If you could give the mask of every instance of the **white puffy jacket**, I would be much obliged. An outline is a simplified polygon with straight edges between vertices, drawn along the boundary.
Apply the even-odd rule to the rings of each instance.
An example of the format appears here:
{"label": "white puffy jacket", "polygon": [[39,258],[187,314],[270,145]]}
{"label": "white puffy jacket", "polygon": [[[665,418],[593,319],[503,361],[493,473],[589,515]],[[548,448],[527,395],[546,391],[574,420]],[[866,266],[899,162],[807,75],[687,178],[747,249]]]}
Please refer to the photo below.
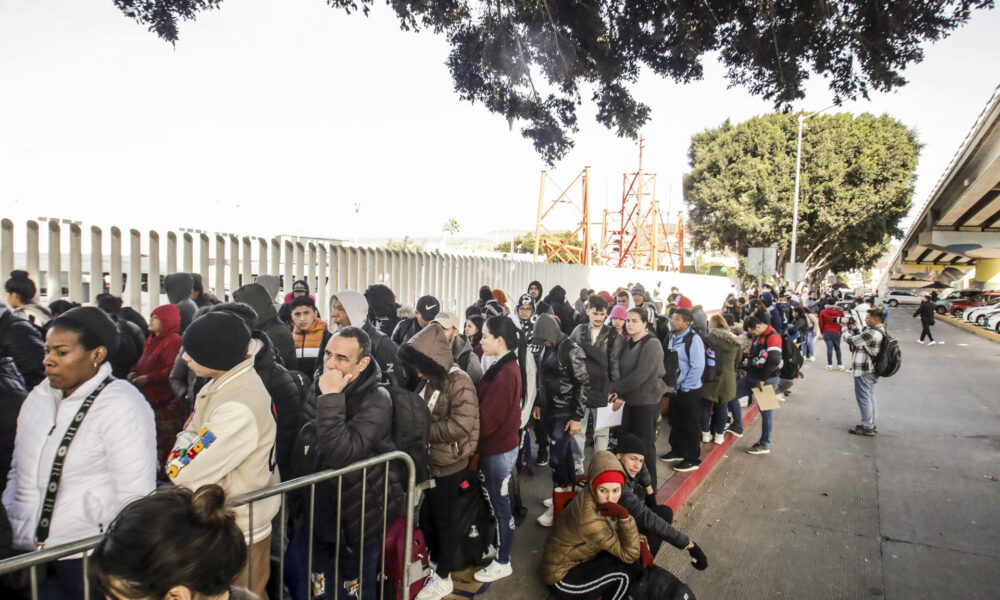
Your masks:
{"label": "white puffy jacket", "polygon": [[[100,534],[128,501],[146,495],[154,489],[156,469],[156,436],[153,411],[141,393],[132,385],[122,380],[116,380],[107,386],[93,403],[69,448],[53,512],[50,534],[44,546],[50,547]],[[18,419],[12,463],[2,501],[11,523],[15,549],[35,550],[34,536],[56,451],[67,428],[84,400],[111,372],[111,366],[105,361],[96,376],[83,384],[69,397],[63,398],[62,392],[52,388],[47,378],[33,389],[23,403]]]}

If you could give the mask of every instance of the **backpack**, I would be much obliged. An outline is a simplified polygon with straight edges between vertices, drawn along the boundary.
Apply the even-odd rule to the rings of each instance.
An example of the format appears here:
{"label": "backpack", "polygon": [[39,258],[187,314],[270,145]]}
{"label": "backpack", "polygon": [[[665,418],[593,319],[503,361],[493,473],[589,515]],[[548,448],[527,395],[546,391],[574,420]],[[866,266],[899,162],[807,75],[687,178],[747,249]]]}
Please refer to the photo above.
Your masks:
{"label": "backpack", "polygon": [[876,356],[872,357],[870,352],[865,347],[865,351],[869,356],[873,364],[874,373],[881,377],[889,377],[895,374],[901,366],[901,351],[897,337],[890,339],[887,333],[883,329],[879,352]]}
{"label": "backpack", "polygon": [[[701,379],[702,383],[714,382],[719,380],[721,371],[716,359],[716,351],[705,337],[693,330],[683,340],[686,354],[690,357],[690,349],[693,342],[693,336],[701,337],[705,350],[705,365]],[[664,346],[664,367],[666,373],[663,378],[664,382],[670,387],[676,389],[680,373],[679,356],[677,351],[669,348],[669,335]]]}
{"label": "backpack", "polygon": [[457,555],[461,560],[460,564],[470,566],[480,566],[488,564],[498,551],[498,528],[494,514],[478,474],[469,471],[466,476],[459,484],[455,503],[453,507],[459,537]]}
{"label": "backpack", "polygon": [[[384,385],[392,399],[393,410],[391,438],[396,449],[406,453],[413,460],[415,468],[415,483],[421,483],[429,477],[429,457],[428,453],[430,414],[427,404],[417,393],[396,385]],[[394,461],[393,465],[402,468],[401,464]],[[405,469],[400,473],[405,476]]]}
{"label": "backpack", "polygon": [[783,379],[794,379],[804,363],[804,359],[798,346],[791,340],[790,335],[782,335],[782,365],[779,372],[779,377]]}

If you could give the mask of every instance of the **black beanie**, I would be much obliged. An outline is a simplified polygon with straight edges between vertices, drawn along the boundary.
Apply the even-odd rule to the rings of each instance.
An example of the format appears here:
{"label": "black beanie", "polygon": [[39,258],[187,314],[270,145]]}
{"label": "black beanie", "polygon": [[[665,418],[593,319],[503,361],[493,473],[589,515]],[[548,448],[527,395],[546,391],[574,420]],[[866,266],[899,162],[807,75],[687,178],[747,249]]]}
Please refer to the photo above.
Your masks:
{"label": "black beanie", "polygon": [[191,322],[186,329],[183,336],[183,349],[197,363],[208,368],[223,371],[228,371],[247,358],[250,333],[242,318],[229,311],[222,310],[207,313]]}
{"label": "black beanie", "polygon": [[65,312],[52,322],[51,327],[58,327],[61,323],[70,322],[93,334],[107,350],[108,357],[114,354],[118,347],[119,337],[117,325],[104,311],[96,307],[89,306],[74,308]]}
{"label": "black beanie", "polygon": [[615,454],[637,454],[645,456],[646,452],[645,444],[635,435],[630,433],[626,433],[618,438],[618,442]]}

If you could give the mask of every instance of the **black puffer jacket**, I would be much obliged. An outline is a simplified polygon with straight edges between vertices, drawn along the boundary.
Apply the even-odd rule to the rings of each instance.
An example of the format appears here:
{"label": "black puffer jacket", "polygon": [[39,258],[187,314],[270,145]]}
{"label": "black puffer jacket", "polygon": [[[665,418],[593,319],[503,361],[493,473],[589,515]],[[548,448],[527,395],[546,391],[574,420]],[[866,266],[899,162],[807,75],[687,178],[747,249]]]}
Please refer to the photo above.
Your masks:
{"label": "black puffer jacket", "polygon": [[592,408],[607,406],[609,393],[608,389],[610,382],[620,378],[619,360],[626,340],[620,336],[614,328],[608,325],[603,326],[598,335],[596,343],[591,344],[591,328],[588,322],[575,327],[570,338],[580,346],[586,357],[586,366],[589,376],[589,388],[587,400],[587,405]]}
{"label": "black puffer jacket", "polygon": [[550,416],[568,416],[575,421],[581,421],[588,410],[587,401],[590,389],[589,376],[586,365],[586,355],[579,345],[561,331],[553,315],[545,314],[539,316],[534,328],[534,342],[540,345],[550,341],[551,345],[544,347],[540,355],[538,372],[539,392],[536,398],[536,406],[541,406],[544,413]]}
{"label": "black puffer jacket", "polygon": [[[317,400],[317,434],[321,452],[323,469],[337,469],[394,450],[391,438],[393,404],[389,393],[380,383],[381,376],[377,363],[371,360],[357,380],[350,382],[342,393],[321,395]],[[362,474],[360,470],[343,476],[339,528],[337,521],[337,481],[333,480],[317,485],[315,519],[315,540],[319,543],[335,543],[338,528],[342,529],[348,546],[353,549],[359,548],[362,504]],[[379,534],[382,528],[383,499],[386,467],[368,468],[364,501],[365,538]],[[388,520],[399,510],[398,504],[403,495],[401,488],[390,475]]]}
{"label": "black puffer jacket", "polygon": [[119,344],[115,351],[111,354],[108,360],[112,367],[112,374],[118,378],[125,378],[141,357],[143,350],[145,338],[140,328],[134,323],[122,317],[120,313],[108,315],[116,322],[119,334]]}
{"label": "black puffer jacket", "polygon": [[0,356],[10,356],[24,380],[23,385],[29,391],[45,378],[43,363],[44,359],[44,342],[38,329],[27,321],[14,316],[5,306],[0,308]]}
{"label": "black puffer jacket", "polygon": [[[5,486],[12,459],[18,417],[22,403],[28,393],[21,375],[12,357],[0,355],[0,490]],[[2,553],[2,543],[0,543],[0,553]]]}
{"label": "black puffer jacket", "polygon": [[259,331],[254,331],[251,337],[262,345],[255,355],[254,368],[264,385],[271,398],[273,412],[276,418],[276,449],[278,466],[283,481],[289,479],[293,471],[289,461],[293,453],[295,440],[300,426],[301,395],[300,388],[291,372],[277,362],[276,354],[268,336]]}

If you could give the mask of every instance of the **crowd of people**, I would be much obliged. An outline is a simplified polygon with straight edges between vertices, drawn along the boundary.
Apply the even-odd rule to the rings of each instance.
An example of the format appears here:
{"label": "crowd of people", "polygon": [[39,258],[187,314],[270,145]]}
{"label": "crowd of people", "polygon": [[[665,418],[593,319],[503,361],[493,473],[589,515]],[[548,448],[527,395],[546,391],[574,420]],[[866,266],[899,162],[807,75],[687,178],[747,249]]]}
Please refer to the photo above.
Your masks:
{"label": "crowd of people", "polygon": [[[672,511],[656,502],[659,461],[682,473],[700,469],[701,446],[743,436],[743,401],[768,386],[787,395],[801,365],[794,353],[814,361],[814,339],[824,337],[829,368],[844,369],[839,344],[846,327],[862,421],[851,433],[876,434],[873,359],[885,334],[886,312],[870,301],[845,312],[832,295],[803,297],[767,287],[730,298],[711,315],[675,288],[662,300],[652,298],[639,283],[610,292],[582,289],[572,304],[559,284],[547,291],[535,280],[517,297],[485,285],[462,316],[444,310],[434,295],[420,297],[413,308],[400,306],[388,285],[338,291],[320,308],[305,281],[295,281],[286,297],[278,299],[280,279],[264,274],[221,300],[205,292],[197,275],[175,272],[164,279],[170,303],[153,308],[147,320],[115,296],[103,293],[94,307],[58,301],[39,306],[34,283],[20,270],[5,283],[6,305],[0,305],[0,467],[7,470],[2,504],[11,539],[0,538],[0,551],[21,553],[105,533],[90,565],[99,588],[114,598],[162,597],[176,587],[207,597],[265,597],[284,585],[294,599],[332,597],[334,588],[357,598],[375,598],[383,522],[402,512],[402,481],[393,469],[368,469],[316,487],[313,524],[305,521],[292,502],[287,539],[278,539],[279,496],[227,510],[223,500],[321,469],[337,469],[400,448],[428,471],[419,518],[432,564],[417,600],[439,600],[454,591],[451,573],[478,564],[474,579],[488,583],[511,575],[519,498],[511,479],[548,465],[553,487],[537,524],[552,528],[542,555],[541,576],[557,598],[625,598],[641,586],[655,588],[651,598],[694,597],[685,585],[652,562],[664,541],[689,553],[696,569],[708,566],[704,551],[672,525]],[[489,563],[469,554],[459,518],[470,485],[479,485],[497,531]],[[81,598],[84,561],[69,557],[46,566],[40,598]],[[427,434],[421,448],[400,447],[397,410],[408,400],[426,408]],[[746,450],[755,455],[771,452],[774,411],[762,411],[761,438]],[[315,434],[316,463],[297,461],[307,424]],[[669,425],[669,451],[658,457],[655,443],[663,420]],[[284,554],[286,581],[278,581],[270,563]],[[191,553],[212,555],[205,565],[191,565]],[[149,564],[191,574],[174,578]],[[3,592],[24,593],[8,580]]]}

